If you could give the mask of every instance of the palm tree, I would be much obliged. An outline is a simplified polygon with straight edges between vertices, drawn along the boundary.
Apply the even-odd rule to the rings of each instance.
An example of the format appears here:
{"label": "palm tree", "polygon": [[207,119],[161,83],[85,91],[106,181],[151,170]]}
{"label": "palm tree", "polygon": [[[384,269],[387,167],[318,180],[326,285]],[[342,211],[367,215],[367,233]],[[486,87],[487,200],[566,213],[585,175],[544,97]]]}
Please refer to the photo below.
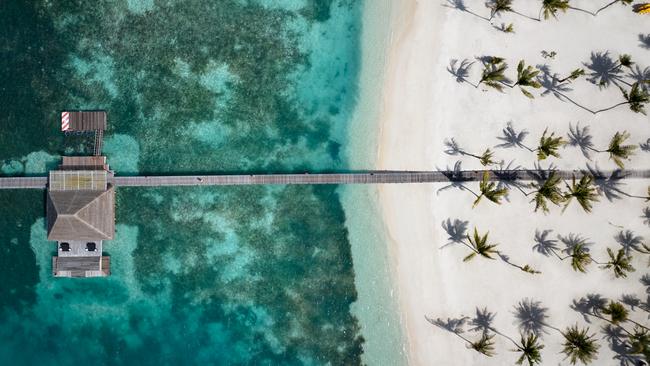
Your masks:
{"label": "palm tree", "polygon": [[566,258],[571,258],[571,265],[574,270],[579,272],[586,273],[586,269],[587,265],[591,263],[592,259],[589,253],[587,248],[585,247],[584,243],[579,243],[573,247],[570,254]]}
{"label": "palm tree", "polygon": [[545,129],[543,135],[540,139],[539,147],[536,149],[537,153],[538,160],[543,160],[550,156],[553,156],[557,158],[560,158],[558,151],[560,147],[566,144],[566,142],[562,136],[554,137],[554,131],[550,136],[546,136],[548,129]]}
{"label": "palm tree", "polygon": [[538,17],[540,21],[542,13],[544,14],[544,19],[549,19],[550,15],[557,19],[557,11],[567,12],[565,11],[570,8],[569,0],[543,0],[541,8]]}
{"label": "palm tree", "polygon": [[630,353],[643,355],[646,361],[650,361],[650,332],[646,329],[638,327],[635,327],[634,334],[628,337],[630,348]]}
{"label": "palm tree", "polygon": [[489,244],[487,241],[489,232],[482,236],[478,232],[476,228],[474,230],[473,237],[467,234],[467,239],[470,244],[464,243],[472,252],[463,259],[464,262],[468,261],[472,259],[478,255],[488,259],[496,259],[492,256],[499,253],[495,248],[499,244]]}
{"label": "palm tree", "polygon": [[541,356],[541,351],[544,347],[544,345],[538,342],[538,336],[531,333],[527,337],[521,336],[521,344],[516,345],[517,349],[512,351],[521,352],[521,356],[519,358],[516,362],[517,365],[522,365],[524,361],[527,361],[528,366],[533,366],[537,364],[541,364],[542,359]]}
{"label": "palm tree", "polygon": [[558,174],[554,171],[552,171],[546,180],[541,183],[532,183],[532,186],[536,189],[534,198],[535,204],[535,213],[540,207],[545,214],[549,212],[547,201],[549,201],[556,205],[560,205],[565,199],[564,194],[558,186],[562,180]]}
{"label": "palm tree", "polygon": [[631,67],[634,63],[632,60],[631,56],[628,54],[622,54],[620,55],[619,56],[618,61],[615,65],[611,70],[617,70],[623,67],[630,69]]}
{"label": "palm tree", "polygon": [[491,357],[495,354],[494,351],[494,335],[484,332],[479,340],[471,342],[467,345],[468,348],[473,349],[478,352],[486,356]]}
{"label": "palm tree", "polygon": [[593,185],[594,177],[588,174],[585,174],[576,185],[575,175],[573,178],[571,187],[567,184],[568,191],[565,195],[565,205],[564,210],[567,208],[573,198],[578,202],[585,212],[590,213],[591,211],[593,202],[598,202],[598,197],[597,188]]}
{"label": "palm tree", "polygon": [[541,72],[532,66],[526,66],[524,60],[521,60],[518,65],[517,70],[517,81],[510,87],[513,88],[518,85],[523,94],[529,98],[533,99],[534,97],[530,92],[523,88],[524,86],[531,87],[537,89],[541,87],[541,83],[535,80],[536,76]]}
{"label": "palm tree", "polygon": [[497,15],[503,12],[512,12],[513,10],[511,4],[512,6],[512,0],[493,0],[492,2],[487,4],[487,5],[491,10],[491,15],[489,19],[490,21]]}
{"label": "palm tree", "polygon": [[632,4],[632,2],[635,0],[614,0],[602,7],[595,12],[596,15],[600,13],[600,12],[617,3],[620,3],[625,6]]}
{"label": "palm tree", "polygon": [[616,132],[612,138],[606,150],[599,150],[592,147],[587,148],[598,153],[609,153],[609,158],[614,161],[619,168],[624,169],[624,165],[623,160],[628,160],[633,154],[634,156],[634,152],[638,147],[635,145],[622,145],[631,135],[626,131],[622,132]]}
{"label": "palm tree", "polygon": [[597,357],[599,346],[594,339],[595,334],[590,335],[588,334],[589,330],[588,328],[579,329],[577,324],[566,329],[566,331],[561,333],[565,339],[562,352],[569,358],[571,364],[575,365],[579,361],[586,365],[594,361]]}
{"label": "palm tree", "polygon": [[487,166],[492,165],[496,163],[493,159],[493,153],[489,148],[485,150],[485,152],[479,157],[479,161],[483,166]]}
{"label": "palm tree", "polygon": [[610,301],[608,305],[601,309],[602,313],[610,316],[610,320],[609,318],[608,321],[615,325],[618,325],[628,320],[629,312],[623,304],[614,301]]}
{"label": "palm tree", "polygon": [[497,204],[501,204],[500,199],[507,194],[508,190],[507,188],[499,188],[496,183],[489,180],[489,173],[484,170],[482,179],[479,185],[480,195],[474,195],[477,197],[473,204],[472,208],[476,207],[483,197]]}
{"label": "palm tree", "polygon": [[650,95],[647,90],[642,87],[640,87],[638,81],[631,86],[629,93],[624,89],[619,87],[624,97],[625,101],[616,104],[610,107],[602,109],[596,111],[592,111],[593,114],[596,114],[613,109],[622,105],[629,105],[629,108],[636,113],[641,113],[646,115],[645,104],[650,103]]}
{"label": "palm tree", "polygon": [[610,141],[608,149],[604,150],[610,154],[610,159],[614,161],[621,169],[624,169],[623,159],[629,160],[629,157],[634,154],[634,150],[638,147],[635,145],[622,145],[631,135],[626,131],[621,133],[617,131]]}
{"label": "palm tree", "polygon": [[603,268],[608,269],[612,268],[616,278],[627,278],[627,272],[634,272],[635,270],[631,263],[632,257],[625,254],[625,250],[623,248],[619,249],[616,253],[611,249],[607,247],[607,252],[609,257],[609,261],[604,264]]}
{"label": "palm tree", "polygon": [[580,77],[585,75],[585,73],[584,69],[580,68],[573,70],[570,74],[570,75],[562,79],[558,80],[561,84],[562,83],[566,81],[574,81],[578,79]]}
{"label": "palm tree", "polygon": [[493,56],[489,57],[487,62],[484,62],[484,69],[482,73],[482,77],[477,85],[477,87],[482,83],[486,84],[486,85],[499,91],[503,91],[503,83],[507,81],[505,74],[506,69],[508,67],[503,58]]}
{"label": "palm tree", "polygon": [[639,82],[633,84],[629,93],[622,89],[621,90],[627,102],[630,106],[630,109],[636,113],[641,113],[645,115],[646,113],[644,108],[645,104],[650,103],[650,95],[646,89],[639,87]]}

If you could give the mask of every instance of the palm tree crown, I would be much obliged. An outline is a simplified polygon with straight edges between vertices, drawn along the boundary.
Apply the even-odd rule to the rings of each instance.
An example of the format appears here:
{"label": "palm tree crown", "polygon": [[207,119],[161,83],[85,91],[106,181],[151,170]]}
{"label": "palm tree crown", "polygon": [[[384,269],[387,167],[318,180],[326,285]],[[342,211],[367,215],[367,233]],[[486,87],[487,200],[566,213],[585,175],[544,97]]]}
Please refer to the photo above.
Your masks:
{"label": "palm tree crown", "polygon": [[512,86],[519,85],[521,90],[523,94],[529,98],[534,98],[534,96],[528,91],[520,87],[525,86],[531,87],[537,89],[541,87],[541,83],[535,79],[540,72],[541,71],[531,66],[526,66],[524,60],[521,60],[518,65],[517,70],[517,82]]}
{"label": "palm tree crown", "polygon": [[624,305],[619,302],[610,301],[610,303],[602,309],[601,308],[602,313],[610,316],[612,324],[618,325],[620,323],[625,322],[628,318],[629,312]]}
{"label": "palm tree crown", "polygon": [[553,170],[546,180],[541,183],[533,183],[533,187],[536,188],[534,202],[535,200],[535,213],[540,207],[545,214],[549,212],[547,201],[549,201],[556,205],[558,205],[565,201],[564,195],[558,186],[562,180]]}
{"label": "palm tree crown", "polygon": [[489,232],[486,232],[482,237],[478,232],[475,227],[473,234],[473,236],[467,235],[467,238],[469,242],[468,246],[473,252],[464,258],[463,261],[469,261],[477,255],[490,259],[494,259],[493,255],[499,252],[495,249],[498,244],[491,244],[487,243]]}
{"label": "palm tree crown", "polygon": [[494,355],[494,335],[492,334],[483,333],[480,339],[476,341],[469,344],[468,347],[486,356],[491,357]]}
{"label": "palm tree crown", "polygon": [[557,12],[560,11],[565,12],[569,7],[569,0],[542,0],[542,6],[540,12],[541,13],[542,11],[544,15],[544,19],[549,19],[550,15],[557,19]]}
{"label": "palm tree crown", "polygon": [[521,344],[516,346],[519,348],[515,351],[521,352],[521,355],[516,362],[517,365],[522,365],[524,361],[527,361],[528,366],[533,366],[537,364],[541,364],[541,350],[545,346],[539,343],[538,342],[538,336],[534,334],[529,334],[527,337],[521,336]]}
{"label": "palm tree crown", "polygon": [[574,197],[586,213],[590,213],[591,211],[593,202],[598,202],[598,197],[597,188],[593,184],[594,177],[588,174],[583,176],[577,184],[574,175],[571,186],[567,185],[568,191],[565,195],[565,210],[566,208]]}
{"label": "palm tree crown", "polygon": [[599,346],[594,339],[594,335],[588,335],[589,328],[579,329],[577,324],[568,328],[563,334],[565,341],[563,344],[563,348],[562,352],[569,358],[571,364],[575,365],[579,361],[586,365],[587,364],[595,360],[597,357]]}
{"label": "palm tree crown", "polygon": [[489,200],[497,204],[501,204],[500,199],[507,194],[508,190],[507,188],[498,188],[496,183],[489,180],[489,173],[484,170],[482,179],[479,185],[479,187],[481,194],[477,196],[477,197],[473,204],[473,209],[478,204],[483,197],[485,197]]}
{"label": "palm tree crown", "polygon": [[504,61],[504,59],[499,57],[490,57],[488,62],[484,62],[484,68],[481,79],[478,84],[479,85],[482,83],[499,91],[503,91],[503,84],[501,84],[507,80],[505,73],[508,66]]}
{"label": "palm tree crown", "polygon": [[630,354],[639,354],[645,356],[646,360],[650,359],[650,332],[646,329],[636,326],[633,335],[629,337],[630,347]]}
{"label": "palm tree crown", "polygon": [[625,250],[623,248],[619,249],[616,253],[611,249],[607,247],[607,252],[610,259],[602,268],[608,269],[612,268],[613,271],[616,278],[627,278],[627,272],[634,272],[635,270],[631,263],[632,257],[625,254]]}
{"label": "palm tree crown", "polygon": [[646,89],[639,87],[639,82],[633,84],[631,88],[629,93],[621,88],[621,91],[628,104],[630,105],[630,109],[635,112],[638,113],[646,114],[645,108],[645,104],[650,103],[650,95]]}
{"label": "palm tree crown", "polygon": [[493,153],[489,148],[485,150],[485,151],[479,158],[480,163],[484,166],[492,165],[496,163],[493,159]]}
{"label": "palm tree crown", "polygon": [[587,265],[591,263],[592,259],[584,243],[579,243],[572,248],[570,256],[571,258],[571,265],[574,270],[579,272],[586,273],[586,269]]}
{"label": "palm tree crown", "polygon": [[490,19],[491,19],[498,14],[502,12],[509,12],[513,11],[512,6],[511,8],[512,2],[512,0],[494,0],[490,3],[486,5],[491,9],[491,15]]}
{"label": "palm tree crown", "polygon": [[638,147],[635,145],[622,145],[631,135],[626,131],[623,132],[616,132],[612,138],[606,151],[609,153],[610,159],[614,161],[621,169],[624,169],[623,159],[628,160],[634,154],[634,150]]}
{"label": "palm tree crown", "polygon": [[566,144],[566,142],[562,136],[555,137],[554,132],[550,134],[550,136],[546,136],[548,129],[545,129],[543,135],[540,139],[539,145],[537,149],[537,154],[538,160],[543,160],[550,156],[555,156],[553,157],[559,158],[560,156],[557,150],[562,146]]}

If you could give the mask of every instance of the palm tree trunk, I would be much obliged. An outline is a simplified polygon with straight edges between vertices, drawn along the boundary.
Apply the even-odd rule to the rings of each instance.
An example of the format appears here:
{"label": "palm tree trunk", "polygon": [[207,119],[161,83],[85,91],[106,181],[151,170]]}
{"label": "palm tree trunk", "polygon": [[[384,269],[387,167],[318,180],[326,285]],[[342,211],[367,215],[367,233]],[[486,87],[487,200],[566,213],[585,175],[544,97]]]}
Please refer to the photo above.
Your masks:
{"label": "palm tree trunk", "polygon": [[555,89],[554,93],[559,95],[566,100],[578,107],[593,114],[597,114],[594,111],[576,102],[565,94],[556,90]]}
{"label": "palm tree trunk", "polygon": [[468,13],[473,15],[484,20],[488,21],[492,20],[488,18],[480,15],[476,13],[474,13],[474,12],[467,9],[463,10],[467,12],[468,12]]}
{"label": "palm tree trunk", "polygon": [[593,114],[597,114],[603,112],[611,110],[620,106],[623,105],[629,104],[629,102],[627,101],[625,102],[621,102],[613,106],[595,111],[592,111]]}
{"label": "palm tree trunk", "polygon": [[498,330],[492,327],[489,327],[490,330],[499,335],[505,338],[515,345],[516,348],[520,350],[523,348],[520,344],[517,343],[514,339],[507,335],[498,331]]}
{"label": "palm tree trunk", "polygon": [[581,12],[586,13],[593,16],[596,16],[596,14],[587,10],[580,8],[569,6],[569,9]]}
{"label": "palm tree trunk", "polygon": [[597,15],[602,11],[608,8],[618,2],[620,0],[615,0],[602,7],[595,12],[595,15]]}
{"label": "palm tree trunk", "polygon": [[637,326],[646,330],[650,331],[650,327],[649,329],[648,327],[641,324],[633,320],[629,319],[626,320]]}
{"label": "palm tree trunk", "polygon": [[538,22],[541,20],[521,13],[515,10],[512,10],[512,12],[520,16],[527,18],[531,20],[538,21]]}
{"label": "palm tree trunk", "polygon": [[585,312],[585,314],[589,315],[596,318],[604,321],[622,330],[629,335],[632,336],[633,334],[625,328],[619,323],[620,324],[617,324],[610,320],[593,312]]}

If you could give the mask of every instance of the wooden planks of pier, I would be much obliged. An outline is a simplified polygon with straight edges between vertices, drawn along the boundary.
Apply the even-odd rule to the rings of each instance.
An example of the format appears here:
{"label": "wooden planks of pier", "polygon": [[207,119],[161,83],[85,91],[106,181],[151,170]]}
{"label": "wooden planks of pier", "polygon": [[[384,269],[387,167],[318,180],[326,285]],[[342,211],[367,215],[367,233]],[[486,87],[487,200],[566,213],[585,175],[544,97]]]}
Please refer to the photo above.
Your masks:
{"label": "wooden planks of pier", "polygon": [[[199,175],[177,176],[152,176],[114,177],[115,186],[136,187],[191,186],[214,185],[264,185],[319,184],[401,184],[434,183],[456,181],[478,181],[482,179],[485,170],[468,171],[445,172],[437,171],[411,172],[405,171],[378,171],[359,173],[318,174],[274,174],[252,175]],[[520,180],[525,181],[534,181],[543,179],[550,171],[518,170],[490,171],[489,179],[495,181],[501,180],[506,181]],[[615,171],[600,172],[595,178],[599,179],[616,179],[623,176],[627,178],[650,178],[650,170],[646,171],[627,171],[619,173]],[[576,170],[555,171],[562,179],[570,179],[575,176],[579,177],[586,172]]]}
{"label": "wooden planks of pier", "polygon": [[[468,170],[466,171],[424,171],[420,172],[398,171],[375,171],[359,173],[305,174],[273,174],[251,175],[196,175],[174,176],[118,176],[109,178],[109,182],[117,187],[154,187],[177,186],[214,186],[241,185],[271,185],[312,184],[405,184],[478,181],[482,179],[485,170]],[[650,178],[650,170],[603,171],[596,173],[583,170],[563,170],[555,172],[563,179],[570,179],[575,176],[579,178],[584,174],[593,174],[597,180],[628,178],[626,179],[645,179]],[[525,170],[499,170],[489,171],[489,179],[493,181],[534,181],[542,179],[550,173],[549,171]],[[45,189],[48,183],[46,177],[0,177],[0,189]]]}

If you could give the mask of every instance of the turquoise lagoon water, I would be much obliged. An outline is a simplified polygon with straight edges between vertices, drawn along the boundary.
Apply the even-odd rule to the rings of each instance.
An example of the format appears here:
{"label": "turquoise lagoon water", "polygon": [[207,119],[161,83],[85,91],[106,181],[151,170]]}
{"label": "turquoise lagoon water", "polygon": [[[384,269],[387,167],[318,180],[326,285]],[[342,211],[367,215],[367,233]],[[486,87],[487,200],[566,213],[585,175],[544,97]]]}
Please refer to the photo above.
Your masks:
{"label": "turquoise lagoon water", "polygon": [[[57,164],[59,155],[87,153],[90,141],[86,135],[63,136],[58,130],[58,113],[64,109],[106,109],[110,120],[104,148],[112,168],[121,175],[202,172],[282,172],[344,170],[351,166],[343,152],[358,97],[362,0],[62,1],[8,1],[0,8],[0,98],[4,103],[0,119],[0,171],[2,175],[40,175]],[[321,186],[285,187],[118,189],[116,239],[104,245],[112,260],[112,276],[104,279],[52,279],[50,272],[54,245],[46,241],[43,192],[31,191],[0,191],[0,325],[0,364],[146,364],[352,365],[361,363],[364,343],[357,316],[350,311],[358,299],[346,216],[337,187]],[[398,331],[379,335],[397,348]],[[364,242],[358,227],[353,240]]]}

